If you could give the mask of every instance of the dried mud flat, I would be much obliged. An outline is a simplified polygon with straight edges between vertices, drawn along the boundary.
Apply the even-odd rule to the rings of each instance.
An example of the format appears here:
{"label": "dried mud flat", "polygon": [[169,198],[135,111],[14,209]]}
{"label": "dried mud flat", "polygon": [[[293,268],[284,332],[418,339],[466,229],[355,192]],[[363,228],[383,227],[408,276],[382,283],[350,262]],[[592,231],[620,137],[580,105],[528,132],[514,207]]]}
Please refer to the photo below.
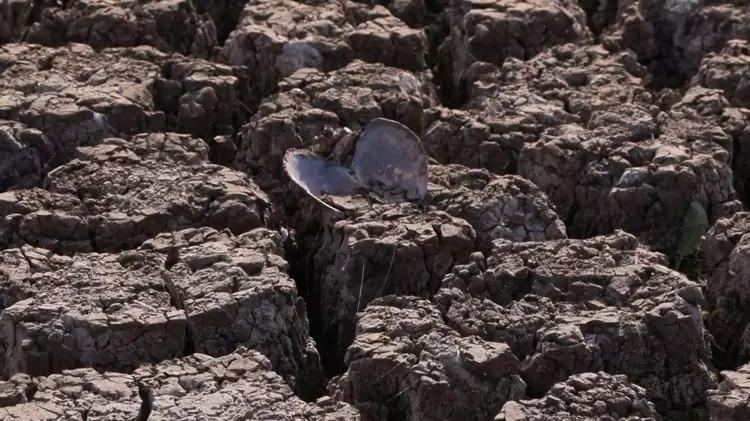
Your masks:
{"label": "dried mud flat", "polygon": [[[417,421],[750,420],[750,213],[744,211],[750,197],[750,3],[744,1],[590,0],[0,0],[0,420],[310,420]],[[418,134],[428,156],[428,198],[422,204],[349,202],[343,214],[330,211],[291,182],[282,165],[286,151],[297,147],[348,165],[360,134],[377,117],[398,121]],[[704,208],[710,224],[697,251],[676,266],[686,212],[692,202]]]}

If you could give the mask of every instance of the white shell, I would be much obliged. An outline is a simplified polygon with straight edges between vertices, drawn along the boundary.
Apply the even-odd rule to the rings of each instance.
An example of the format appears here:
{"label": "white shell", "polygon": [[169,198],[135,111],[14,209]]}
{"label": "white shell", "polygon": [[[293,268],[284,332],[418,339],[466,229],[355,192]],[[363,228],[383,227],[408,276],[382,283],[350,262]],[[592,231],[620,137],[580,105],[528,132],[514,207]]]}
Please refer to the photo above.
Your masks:
{"label": "white shell", "polygon": [[321,196],[327,195],[336,196],[347,196],[352,194],[356,188],[361,187],[350,171],[344,167],[330,162],[308,151],[292,149],[285,154],[284,165],[285,170],[292,180],[318,201],[328,207],[334,209],[320,200]]}

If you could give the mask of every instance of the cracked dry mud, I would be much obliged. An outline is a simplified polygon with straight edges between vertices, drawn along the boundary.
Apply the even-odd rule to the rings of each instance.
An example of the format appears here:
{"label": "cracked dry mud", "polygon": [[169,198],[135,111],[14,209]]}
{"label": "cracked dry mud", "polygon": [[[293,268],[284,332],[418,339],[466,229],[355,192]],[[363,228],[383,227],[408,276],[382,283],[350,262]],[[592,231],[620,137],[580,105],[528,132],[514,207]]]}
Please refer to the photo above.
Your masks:
{"label": "cracked dry mud", "polygon": [[[750,419],[750,215],[745,209],[750,195],[750,6],[745,1],[595,0],[0,0],[0,420],[69,420],[552,421],[742,421]],[[370,196],[336,199],[343,212],[329,211],[294,184],[281,166],[286,151],[301,148],[348,167],[362,131],[377,117],[403,123],[420,138],[428,160],[428,196],[421,202],[379,203]],[[696,251],[674,266],[684,242],[686,209],[695,201],[705,209],[710,225]]]}
{"label": "cracked dry mud", "polygon": [[235,353],[219,357],[198,353],[184,358],[165,360],[157,364],[147,364],[128,374],[107,371],[100,373],[90,368],[67,370],[45,377],[32,378],[24,374],[18,374],[0,384],[0,398],[5,405],[0,410],[4,420],[66,420],[77,419],[100,420],[122,420],[147,419],[159,420],[190,419],[199,420],[236,419],[329,421],[360,420],[357,411],[348,404],[321,397],[315,402],[307,403],[296,396],[283,379],[272,371],[272,364],[260,353],[241,347]]}

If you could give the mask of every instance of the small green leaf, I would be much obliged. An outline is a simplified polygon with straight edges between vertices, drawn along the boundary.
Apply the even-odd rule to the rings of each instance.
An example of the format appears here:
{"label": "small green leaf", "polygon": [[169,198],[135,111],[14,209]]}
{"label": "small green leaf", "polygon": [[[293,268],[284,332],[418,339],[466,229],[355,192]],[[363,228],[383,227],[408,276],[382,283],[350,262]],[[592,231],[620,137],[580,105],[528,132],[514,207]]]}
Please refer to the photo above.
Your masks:
{"label": "small green leaf", "polygon": [[709,225],[708,217],[702,205],[696,201],[692,201],[689,206],[685,215],[684,221],[680,231],[680,237],[676,254],[676,260],[675,269],[679,270],[680,265],[684,257],[692,255],[697,249],[703,236],[707,230]]}

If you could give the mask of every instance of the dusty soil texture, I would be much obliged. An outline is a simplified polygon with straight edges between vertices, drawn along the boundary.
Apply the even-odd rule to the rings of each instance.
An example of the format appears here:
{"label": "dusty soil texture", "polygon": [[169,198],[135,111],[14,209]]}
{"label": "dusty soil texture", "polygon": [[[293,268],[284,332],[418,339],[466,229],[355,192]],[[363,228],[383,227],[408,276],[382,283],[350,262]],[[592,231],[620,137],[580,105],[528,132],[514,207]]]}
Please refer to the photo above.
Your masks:
{"label": "dusty soil texture", "polygon": [[612,375],[602,372],[592,372],[571,376],[566,382],[556,384],[544,398],[531,400],[514,401],[506,403],[495,421],[524,420],[545,420],[556,417],[560,419],[595,420],[617,420],[636,421],[657,419],[658,415],[651,403],[646,400],[644,389],[629,383],[625,375]]}
{"label": "dusty soil texture", "polygon": [[734,370],[721,372],[724,379],[719,385],[718,389],[711,391],[708,400],[708,406],[710,410],[711,421],[725,420],[730,421],[736,421],[747,419],[750,414],[750,366],[744,365]]}
{"label": "dusty soil texture", "polygon": [[722,218],[708,231],[702,252],[705,263],[705,277],[707,297],[713,310],[706,320],[713,334],[715,343],[716,365],[722,368],[735,368],[750,361],[750,312],[748,312],[748,281],[746,275],[750,261],[750,250],[748,246],[750,239],[750,213],[740,212],[729,218]]}
{"label": "dusty soil texture", "polygon": [[164,234],[146,242],[138,249],[114,254],[94,253],[77,253],[72,257],[57,255],[48,250],[26,246],[0,251],[3,301],[0,372],[7,377],[14,374],[46,375],[63,369],[83,367],[129,371],[144,362],[154,362],[195,352],[219,355],[230,353],[238,346],[247,346],[262,352],[289,383],[305,394],[323,386],[319,356],[310,337],[304,302],[297,295],[295,283],[287,274],[288,263],[284,260],[280,234],[261,227],[236,237],[207,227]]}
{"label": "dusty soil texture", "polygon": [[488,257],[454,269],[453,273],[444,278],[442,287],[434,299],[448,324],[464,335],[476,335],[486,340],[506,342],[521,361],[521,373],[531,396],[542,396],[555,384],[574,374],[603,371],[613,374],[625,374],[630,381],[644,387],[648,398],[662,410],[678,406],[689,407],[704,400],[706,390],[716,384],[709,371],[710,355],[707,332],[703,326],[700,309],[704,299],[698,284],[665,267],[664,257],[640,246],[632,235],[619,232],[612,235],[583,240],[514,243],[506,240],[496,240],[494,249]]}
{"label": "dusty soil texture", "polygon": [[221,60],[234,66],[246,66],[253,80],[255,99],[259,100],[276,90],[280,79],[302,68],[315,68],[328,71],[343,67],[355,59],[418,71],[425,68],[426,35],[422,30],[410,27],[382,6],[373,8],[365,2],[339,1],[260,0],[248,2],[243,10],[236,28],[230,33],[219,55]]}
{"label": "dusty soil texture", "polygon": [[[750,3],[735,0],[0,0],[0,420],[329,420],[397,421],[750,420],[750,245],[750,133]],[[427,157],[428,193],[423,201],[386,203],[372,195],[335,198],[336,213],[308,195],[284,172],[283,158],[290,149],[303,149],[348,167],[362,133],[376,117],[401,122],[420,138]],[[709,222],[685,224],[690,205],[702,207]]]}
{"label": "dusty soil texture", "polygon": [[474,336],[463,337],[443,322],[440,312],[429,302],[415,297],[388,296],[374,301],[360,316],[357,328],[357,336],[346,355],[348,370],[342,377],[333,380],[330,386],[334,397],[355,402],[366,419],[388,416],[396,418],[457,420],[464,419],[491,419],[499,407],[508,400],[524,396],[525,386],[519,375],[520,369],[519,362],[506,344],[488,342]]}
{"label": "dusty soil texture", "polygon": [[339,421],[360,419],[356,410],[349,405],[324,397],[312,403],[307,403],[296,397],[289,387],[272,369],[272,364],[262,354],[240,347],[235,353],[216,358],[199,353],[179,359],[164,360],[160,363],[143,365],[129,374],[110,372],[100,373],[90,368],[67,370],[49,376],[31,377],[25,374],[18,374],[0,384],[0,414],[5,421],[28,420],[159,420],[190,419],[197,420],[240,419],[275,420],[290,419],[312,421]]}
{"label": "dusty soil texture", "polygon": [[243,174],[208,162],[206,143],[186,135],[153,133],[145,135],[137,135],[128,141],[116,138],[103,139],[97,146],[79,148],[74,159],[50,172],[44,181],[43,188],[11,190],[0,194],[3,242],[6,247],[27,244],[43,247],[62,254],[93,251],[114,252],[137,247],[144,241],[160,233],[192,227],[211,227],[219,230],[228,229],[238,235],[254,228],[277,225],[279,215],[265,193]]}

